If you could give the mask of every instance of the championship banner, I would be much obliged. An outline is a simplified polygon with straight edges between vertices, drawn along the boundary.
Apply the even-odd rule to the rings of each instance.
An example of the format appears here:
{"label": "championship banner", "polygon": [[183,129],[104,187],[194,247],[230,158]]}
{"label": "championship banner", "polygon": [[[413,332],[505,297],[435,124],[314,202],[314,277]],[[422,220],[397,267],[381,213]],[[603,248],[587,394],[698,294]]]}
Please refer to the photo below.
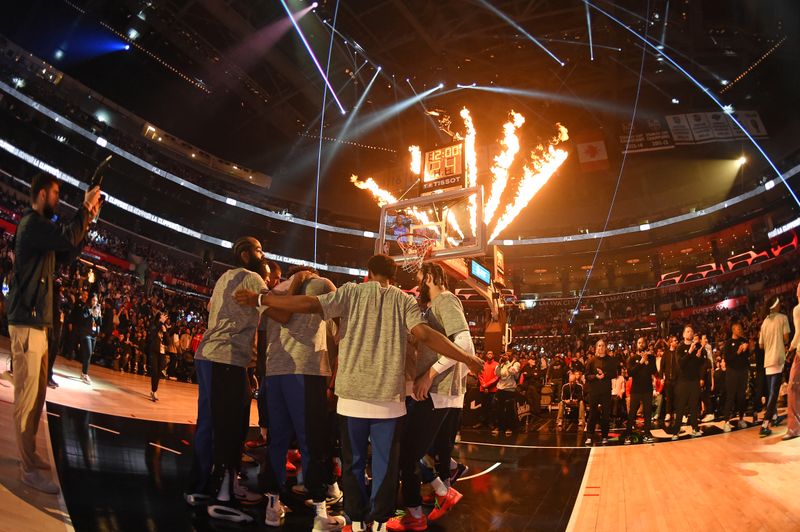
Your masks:
{"label": "championship banner", "polygon": [[623,153],[631,153],[655,151],[675,148],[672,137],[666,123],[659,118],[650,118],[645,120],[638,120],[631,124],[630,122],[622,124],[622,129],[619,136],[619,140]]}
{"label": "championship banner", "polygon": [[464,188],[465,170],[464,145],[462,142],[425,152],[423,163],[423,174],[420,195],[427,195],[439,190],[445,190],[453,188]]}
{"label": "championship banner", "polygon": [[729,114],[721,112],[699,113],[692,113],[676,115],[668,115],[666,119],[669,130],[675,145],[705,144],[704,143],[736,140],[746,137],[740,128],[733,122],[734,117],[754,138],[766,138],[768,134],[759,113],[755,111],[736,111]]}

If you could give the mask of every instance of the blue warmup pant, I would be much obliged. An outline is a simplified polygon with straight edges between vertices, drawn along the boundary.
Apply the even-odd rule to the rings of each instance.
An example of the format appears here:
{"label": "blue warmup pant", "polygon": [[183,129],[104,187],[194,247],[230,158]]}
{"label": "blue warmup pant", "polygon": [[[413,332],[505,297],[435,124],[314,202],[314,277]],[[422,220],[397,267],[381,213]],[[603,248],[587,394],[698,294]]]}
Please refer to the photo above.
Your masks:
{"label": "blue warmup pant", "polygon": [[210,394],[211,384],[211,362],[207,360],[195,360],[195,370],[199,389],[198,396],[198,404],[197,421],[193,445],[194,454],[188,489],[188,493],[207,493],[208,483],[213,463],[213,454],[212,420]]}
{"label": "blue warmup pant", "polygon": [[286,455],[295,434],[300,448],[305,485],[313,501],[320,502],[325,500],[326,491],[325,480],[328,476],[325,470],[330,468],[330,455],[329,444],[330,438],[327,403],[327,377],[306,375],[266,376],[266,396],[268,416],[268,454],[271,471],[267,471],[266,490],[272,493],[278,493],[284,488],[286,477]]}
{"label": "blue warmup pant", "polygon": [[[344,494],[344,510],[353,521],[384,523],[395,514],[399,475],[400,440],[404,418],[380,419],[359,418],[340,416],[343,463],[342,483]],[[368,447],[371,442],[372,449],[372,474],[371,493],[367,493],[365,475]]]}

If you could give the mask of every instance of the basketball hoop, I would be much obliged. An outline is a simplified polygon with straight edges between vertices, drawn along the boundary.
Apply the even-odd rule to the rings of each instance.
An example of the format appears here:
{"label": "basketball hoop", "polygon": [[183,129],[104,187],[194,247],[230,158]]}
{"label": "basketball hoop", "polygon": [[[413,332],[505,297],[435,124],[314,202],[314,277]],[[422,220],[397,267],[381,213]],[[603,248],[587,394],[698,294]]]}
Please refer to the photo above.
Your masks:
{"label": "basketball hoop", "polygon": [[416,234],[410,233],[401,235],[397,237],[397,243],[403,253],[403,261],[401,265],[402,269],[407,273],[416,273],[421,267],[424,260],[429,254],[436,242],[436,239]]}

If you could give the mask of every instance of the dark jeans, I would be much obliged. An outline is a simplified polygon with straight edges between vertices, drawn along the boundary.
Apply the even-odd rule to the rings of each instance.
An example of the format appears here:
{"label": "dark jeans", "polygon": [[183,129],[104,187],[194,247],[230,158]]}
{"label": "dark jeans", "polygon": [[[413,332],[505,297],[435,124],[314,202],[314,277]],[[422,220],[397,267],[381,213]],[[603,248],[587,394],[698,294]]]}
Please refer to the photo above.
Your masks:
{"label": "dark jeans", "polygon": [[674,422],[671,428],[671,433],[676,435],[680,433],[683,415],[688,415],[688,420],[694,431],[699,431],[699,415],[700,387],[699,382],[689,381],[678,381],[675,387],[676,409]]}
{"label": "dark jeans", "polygon": [[765,421],[772,422],[772,418],[776,415],[777,409],[778,395],[782,381],[783,373],[778,373],[778,374],[766,376],[768,397],[764,419]]}
{"label": "dark jeans", "polygon": [[728,420],[734,417],[738,414],[739,419],[743,419],[746,411],[746,394],[748,378],[748,372],[747,368],[739,369],[728,368],[725,373],[725,382],[726,394],[724,407],[721,414],[722,419]]}
{"label": "dark jeans", "polygon": [[636,427],[637,412],[641,403],[642,407],[644,420],[644,433],[647,437],[651,435],[651,425],[653,397],[652,392],[647,392],[643,393],[631,393],[627,425],[625,435],[629,436]]}
{"label": "dark jeans", "polygon": [[59,323],[56,333],[56,327],[48,329],[48,369],[47,374],[48,378],[48,382],[53,380],[53,372],[55,360],[58,353],[58,348],[61,328]]}
{"label": "dark jeans", "polygon": [[159,381],[163,367],[162,364],[162,358],[160,352],[157,350],[149,354],[148,369],[150,373],[151,385],[151,392],[157,392],[159,384]]}
{"label": "dark jeans", "polygon": [[[421,479],[418,472],[419,460],[424,457],[435,441],[437,435],[441,429],[450,409],[435,409],[430,397],[423,401],[416,401],[412,399],[407,399],[407,415],[400,448],[400,479],[402,483],[402,493],[405,506],[410,507],[416,507],[422,504],[420,491]],[[449,469],[447,474],[444,478],[449,478]],[[449,457],[446,465],[449,468]]]}
{"label": "dark jeans", "polygon": [[495,400],[496,402],[496,426],[501,430],[513,430],[517,427],[518,421],[516,406],[516,399],[517,395],[515,390],[498,390]]}
{"label": "dark jeans", "polygon": [[210,403],[211,401],[213,464],[209,491],[214,498],[222,486],[226,471],[229,475],[228,480],[230,493],[233,494],[233,483],[240,465],[244,433],[242,429],[250,398],[248,381],[245,368],[219,363],[211,362],[211,386]]}
{"label": "dark jeans", "polygon": [[601,392],[589,394],[586,406],[589,412],[587,423],[587,437],[592,437],[599,420],[602,438],[607,438],[609,431],[609,418],[611,409],[612,401],[610,390],[604,390]]}
{"label": "dark jeans", "polygon": [[481,423],[485,425],[489,425],[494,423],[494,418],[495,398],[496,392],[480,392],[481,404],[481,412],[480,410]]}
{"label": "dark jeans", "polygon": [[81,342],[80,349],[81,353],[82,369],[82,374],[88,374],[89,367],[92,355],[94,352],[95,344],[96,340],[94,336],[87,335],[81,337]]}
{"label": "dark jeans", "polygon": [[[384,523],[395,514],[399,464],[400,440],[403,429],[404,418],[380,419],[359,418],[340,416],[340,421],[343,461],[342,487],[345,494],[344,501],[344,510],[353,521]],[[368,447],[371,442],[372,449],[372,481],[370,494],[366,490],[365,473]]]}

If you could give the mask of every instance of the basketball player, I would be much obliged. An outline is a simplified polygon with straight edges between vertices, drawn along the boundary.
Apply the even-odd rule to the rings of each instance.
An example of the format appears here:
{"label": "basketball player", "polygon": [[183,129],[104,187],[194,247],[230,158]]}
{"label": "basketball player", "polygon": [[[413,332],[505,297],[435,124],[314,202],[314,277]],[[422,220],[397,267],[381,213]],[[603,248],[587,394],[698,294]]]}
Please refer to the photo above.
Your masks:
{"label": "basketball player", "polygon": [[[343,457],[343,480],[345,512],[352,518],[352,524],[345,527],[345,532],[366,530],[372,525],[372,532],[386,531],[386,523],[395,513],[398,484],[399,444],[403,419],[406,413],[404,373],[407,335],[409,331],[423,344],[446,357],[465,363],[478,374],[482,368],[482,361],[453,344],[444,336],[425,324],[417,303],[413,298],[390,284],[396,273],[396,263],[387,255],[374,255],[367,263],[369,281],[361,284],[347,283],[336,291],[320,296],[285,296],[261,295],[247,288],[235,293],[236,301],[254,307],[260,304],[294,313],[321,313],[325,319],[341,317],[338,368],[334,391],[338,397],[337,412],[340,416]],[[365,480],[367,448],[372,443],[372,476],[371,493],[367,492]]]}
{"label": "basketball player", "polygon": [[[205,446],[210,445],[213,465],[207,483],[196,476],[204,469],[203,464],[195,464],[192,491],[203,487],[211,499],[207,510],[210,517],[239,523],[252,523],[252,517],[239,509],[234,490],[244,437],[245,412],[249,411],[250,393],[247,370],[254,358],[255,335],[262,309],[247,308],[237,304],[229,295],[240,289],[260,292],[266,288],[265,279],[268,273],[261,245],[254,237],[242,237],[235,242],[233,250],[240,267],[225,271],[216,283],[209,304],[208,328],[195,355],[195,360],[207,365],[208,374],[199,378],[198,417],[198,431],[195,437],[196,459],[209,454]],[[202,501],[202,492],[195,491],[187,497],[187,502],[195,504]],[[205,431],[201,438],[201,425]]]}
{"label": "basketball player", "polygon": [[[317,314],[280,315],[281,311],[270,307],[267,329],[268,342],[266,364],[266,383],[269,443],[267,449],[271,467],[267,468],[267,491],[268,503],[266,521],[267,526],[279,526],[282,513],[279,494],[286,481],[286,457],[293,433],[298,437],[306,488],[311,496],[315,512],[314,531],[339,530],[346,524],[343,516],[327,516],[327,488],[324,482],[327,452],[326,445],[329,440],[327,401],[328,380],[331,375],[331,365],[328,355],[326,322]],[[319,296],[336,290],[332,282],[317,276],[314,271],[300,270],[272,290],[274,294]]]}
{"label": "basketball player", "polygon": [[[435,521],[440,518],[462,498],[462,494],[449,486],[450,470],[450,459],[466,391],[466,367],[462,364],[441,356],[425,346],[421,346],[417,360],[413,399],[407,402],[408,412],[400,449],[400,476],[402,483],[403,499],[408,511],[404,516],[391,518],[386,526],[389,531],[427,530],[427,520]],[[423,265],[417,275],[419,285],[420,303],[426,309],[425,316],[430,326],[446,336],[465,351],[473,355],[474,349],[462,305],[458,298],[447,289],[447,278],[441,266],[431,263]],[[427,517],[422,513],[418,462],[433,445],[440,430],[447,434],[449,447],[439,451],[439,462],[438,475],[431,483],[435,493],[435,507]]]}

